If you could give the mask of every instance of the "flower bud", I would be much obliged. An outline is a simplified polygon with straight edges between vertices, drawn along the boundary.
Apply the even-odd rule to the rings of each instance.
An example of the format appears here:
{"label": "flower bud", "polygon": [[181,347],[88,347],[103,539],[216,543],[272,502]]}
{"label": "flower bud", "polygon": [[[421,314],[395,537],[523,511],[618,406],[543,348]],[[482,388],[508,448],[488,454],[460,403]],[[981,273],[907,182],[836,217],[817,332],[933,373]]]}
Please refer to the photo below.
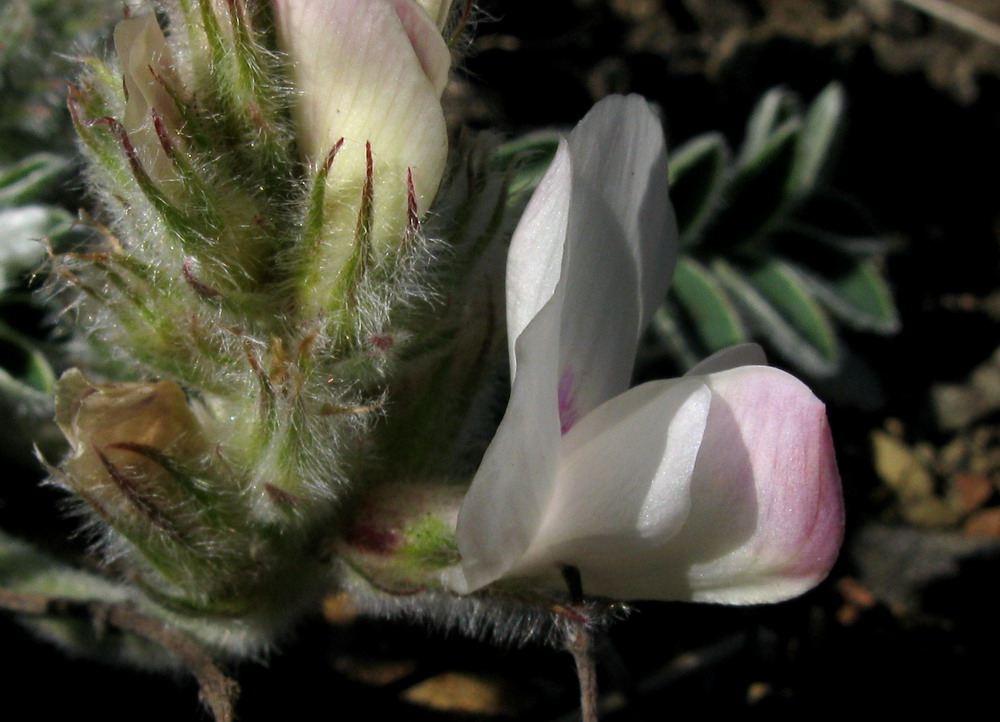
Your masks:
{"label": "flower bud", "polygon": [[[66,254],[62,275],[87,296],[82,306],[99,336],[144,370],[198,394],[227,423],[220,439],[252,491],[245,496],[252,516],[311,518],[305,500],[331,501],[348,486],[363,438],[391,393],[389,379],[403,375],[399,358],[407,339],[453,338],[439,329],[442,315],[425,312],[443,274],[426,266],[441,241],[424,234],[420,225],[442,182],[449,147],[441,100],[452,58],[440,31],[451,6],[442,0],[274,0],[270,4],[195,0],[166,7],[169,23],[166,35],[152,13],[124,20],[115,31],[119,64],[88,61],[88,72],[70,94],[70,108],[89,157],[93,187],[104,204],[107,244],[90,254]],[[372,353],[372,339],[405,339],[389,352]],[[400,308],[407,308],[406,325],[399,327]],[[424,343],[421,354],[438,350]]]}
{"label": "flower bud", "polygon": [[[331,302],[327,298],[341,273],[350,266],[350,256],[371,251],[378,255],[393,251],[402,241],[408,226],[425,213],[440,186],[449,145],[441,99],[452,59],[435,21],[413,0],[349,0],[335,3],[324,0],[273,0],[279,46],[288,55],[296,95],[293,110],[299,149],[308,168],[326,173],[323,235],[335,241],[322,247],[312,263],[325,271],[316,275],[316,288],[308,289],[309,296],[320,309]],[[438,16],[446,10],[444,3],[428,3]]]}
{"label": "flower bud", "polygon": [[418,0],[419,4],[427,13],[430,18],[435,21],[439,28],[443,31],[447,24],[451,11],[453,0]]}
{"label": "flower bud", "polygon": [[347,564],[375,587],[397,595],[441,589],[441,573],[459,563],[460,559],[454,533],[460,504],[465,492],[464,486],[445,483],[425,483],[410,482],[378,485],[363,496],[353,511],[349,525],[337,545],[337,551]]}
{"label": "flower bud", "polygon": [[161,182],[173,177],[171,164],[158,136],[154,113],[164,129],[177,127],[176,108],[166,89],[167,85],[177,86],[171,53],[154,14],[148,13],[121,21],[115,26],[114,43],[121,63],[126,99],[122,125],[151,179]]}

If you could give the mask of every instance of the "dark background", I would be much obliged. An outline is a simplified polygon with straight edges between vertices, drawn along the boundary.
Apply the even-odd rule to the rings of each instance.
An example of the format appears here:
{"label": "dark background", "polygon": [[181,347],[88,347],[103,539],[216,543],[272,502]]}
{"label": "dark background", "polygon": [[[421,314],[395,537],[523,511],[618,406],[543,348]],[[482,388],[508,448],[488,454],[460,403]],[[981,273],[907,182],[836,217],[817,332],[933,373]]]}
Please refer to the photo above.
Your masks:
{"label": "dark background", "polygon": [[[871,460],[870,433],[896,418],[907,442],[940,449],[955,433],[940,428],[928,395],[934,384],[962,380],[1000,345],[996,306],[1000,261],[998,194],[1000,49],[897,3],[802,0],[549,0],[533,3],[496,0],[479,4],[479,23],[450,93],[454,109],[469,125],[514,134],[545,126],[572,127],[597,99],[610,92],[639,92],[662,107],[671,144],[717,128],[738,144],[749,111],[763,91],[782,83],[810,99],[831,80],[841,80],[850,102],[849,124],[833,183],[865,204],[894,245],[885,267],[900,310],[903,330],[892,338],[848,334],[848,341],[877,374],[882,394],[861,407],[828,399],[847,498],[848,537],[841,560],[825,584],[796,601],[757,609],[643,603],[601,643],[599,669],[611,720],[646,720],[716,713],[764,714],[955,713],[994,708],[995,648],[999,640],[998,546],[994,537],[979,537],[951,553],[961,529],[917,529],[902,522]],[[317,610],[264,664],[248,663],[232,670],[241,684],[240,719],[477,719],[557,720],[572,714],[577,701],[572,661],[566,653],[540,645],[505,650],[399,623],[324,620]],[[93,715],[105,720],[205,719],[192,680],[143,674],[76,659],[38,642],[8,618],[0,617],[6,670],[0,671],[0,690],[10,719],[65,719]],[[54,491],[33,492],[20,510],[0,507],[0,525],[21,531],[52,510]],[[424,679],[438,690],[435,706],[407,701]],[[960,5],[1000,20],[993,3],[968,1]],[[873,575],[871,559],[892,560],[896,574]],[[978,433],[996,433],[996,411],[977,422]],[[921,574],[925,559],[948,557],[938,568]],[[32,712],[10,713],[12,701],[23,700]]]}

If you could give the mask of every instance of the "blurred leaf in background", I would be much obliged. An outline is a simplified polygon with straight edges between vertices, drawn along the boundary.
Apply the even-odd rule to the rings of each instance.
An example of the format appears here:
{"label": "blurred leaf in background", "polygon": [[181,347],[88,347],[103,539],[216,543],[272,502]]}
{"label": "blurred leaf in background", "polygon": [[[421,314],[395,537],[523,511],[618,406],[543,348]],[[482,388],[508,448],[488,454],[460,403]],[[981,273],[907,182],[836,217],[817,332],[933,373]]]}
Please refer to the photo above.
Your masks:
{"label": "blurred leaf in background", "polygon": [[65,154],[73,153],[74,140],[65,106],[65,81],[74,75],[77,63],[74,56],[99,41],[110,30],[111,22],[121,14],[121,4],[108,0],[5,0],[0,9],[0,162],[9,163],[41,150]]}
{"label": "blurred leaf in background", "polygon": [[893,334],[900,324],[891,293],[880,271],[879,260],[888,242],[877,235],[863,210],[825,185],[844,123],[845,101],[843,88],[833,82],[804,110],[795,94],[781,88],[772,89],[761,98],[748,121],[743,144],[735,155],[718,132],[698,136],[674,150],[670,170],[684,254],[666,303],[657,314],[655,328],[664,349],[687,367],[718,349],[757,337],[799,370],[814,377],[832,376],[840,369],[843,353],[836,322],[853,329],[882,334]]}
{"label": "blurred leaf in background", "polygon": [[40,284],[33,275],[45,266],[46,244],[65,248],[84,232],[60,201],[76,206],[76,201],[66,199],[75,154],[74,137],[65,104],[65,81],[74,74],[78,62],[74,55],[100,42],[122,10],[120,4],[107,0],[6,0],[0,7],[0,413],[16,422],[10,426],[2,456],[25,460],[35,442],[44,450],[62,442],[51,418],[54,381],[70,348],[66,339],[56,340],[52,335],[53,310],[33,291]]}
{"label": "blurred leaf in background", "polygon": [[86,231],[63,207],[42,202],[66,176],[69,164],[62,156],[37,152],[18,162],[0,166],[0,413],[16,422],[10,426],[2,452],[4,457],[26,459],[34,444],[49,451],[61,444],[60,435],[53,422],[53,396],[57,372],[63,369],[73,346],[65,334],[61,339],[53,327],[56,311],[36,290],[41,281],[35,275],[44,268],[48,247],[66,248],[79,242]]}

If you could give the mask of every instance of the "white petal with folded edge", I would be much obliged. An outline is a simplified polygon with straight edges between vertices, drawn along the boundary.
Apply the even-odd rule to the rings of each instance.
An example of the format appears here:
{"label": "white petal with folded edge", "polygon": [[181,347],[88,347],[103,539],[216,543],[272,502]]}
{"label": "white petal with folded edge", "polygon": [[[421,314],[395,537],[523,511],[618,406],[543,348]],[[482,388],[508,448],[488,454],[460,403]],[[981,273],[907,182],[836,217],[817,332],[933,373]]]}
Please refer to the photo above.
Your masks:
{"label": "white petal with folded edge", "polygon": [[443,29],[447,23],[448,17],[451,10],[453,0],[417,0],[421,6],[435,23],[439,29]]}
{"label": "white petal with folded edge", "polygon": [[513,239],[508,266],[508,311],[514,379],[508,409],[462,506],[457,532],[462,567],[452,569],[446,583],[459,593],[473,591],[502,578],[532,577],[543,586],[561,590],[560,564],[579,568],[585,593],[621,599],[695,600],[737,604],[780,601],[805,591],[825,576],[837,555],[843,526],[840,484],[823,405],[796,378],[762,365],[761,349],[751,345],[722,351],[695,368],[696,374],[626,390],[640,331],[665,290],[676,242],[663,173],[656,179],[662,145],[658,124],[642,100],[615,98],[600,103],[559,150]]}
{"label": "white petal with folded edge", "polygon": [[646,100],[637,95],[608,97],[596,104],[569,136],[575,174],[607,201],[624,232],[624,239],[638,273],[642,314],[637,320],[638,331],[645,330],[653,312],[661,304],[672,277],[677,258],[677,232],[675,215],[668,193],[667,154],[662,125]]}
{"label": "white petal with folded edge", "polygon": [[835,559],[844,532],[840,483],[823,406],[795,377],[769,367],[745,367],[708,376],[686,378],[687,382],[703,381],[713,392],[707,422],[688,487],[688,509],[682,525],[661,536],[580,540],[553,551],[551,555],[577,562],[586,593],[621,599],[648,599],[745,604],[783,601],[809,589],[826,576]]}
{"label": "white petal with folded edge", "polygon": [[456,535],[463,565],[446,583],[460,593],[467,593],[499,579],[516,564],[537,534],[552,492],[559,459],[560,421],[553,380],[556,376],[556,357],[549,349],[548,340],[558,333],[558,315],[556,306],[545,306],[515,342],[520,371],[512,384],[511,397],[504,417],[482,461],[463,502],[459,516]]}
{"label": "white petal with folded edge", "polygon": [[638,340],[654,308],[661,302],[673,268],[676,230],[668,194],[665,145],[661,125],[646,101],[636,96],[613,96],[598,103],[569,136],[569,152],[572,159],[572,191],[566,245],[563,253],[561,282],[566,287],[560,338],[561,366],[571,375],[576,414],[580,416],[628,388]]}
{"label": "white petal with folded edge", "polygon": [[[512,378],[516,376],[515,342],[526,327],[552,298],[561,277],[572,188],[572,165],[567,143],[562,141],[548,169],[525,209],[511,239],[506,268],[506,314]],[[551,336],[542,341],[550,348],[553,356],[557,355],[559,334],[557,329]],[[556,320],[561,314],[561,300],[559,309],[555,310]],[[557,382],[553,373],[553,392]]]}
{"label": "white petal with folded edge", "polygon": [[177,124],[175,104],[161,81],[156,78],[154,72],[168,83],[176,84],[172,58],[163,33],[154,14],[149,13],[123,20],[114,27],[114,42],[122,67],[124,87],[128,95],[122,123],[149,176],[162,184],[173,177],[172,164],[164,151],[154,128],[152,113],[154,109],[162,118],[166,128],[175,129]]}
{"label": "white petal with folded edge", "polygon": [[606,593],[605,581],[615,586],[613,578],[635,553],[660,546],[684,527],[690,509],[689,486],[708,415],[712,394],[700,380],[683,379],[653,382],[632,389],[595,409],[563,437],[561,460],[540,527],[528,550],[513,568],[511,574],[550,576],[559,587],[559,564],[572,564],[581,570],[587,593]]}
{"label": "white petal with folded edge", "polygon": [[447,12],[447,8],[443,8],[432,3],[415,4],[413,0],[390,0],[411,42],[424,71],[438,95],[442,94],[448,81],[451,61],[450,53],[442,37],[436,19],[428,14],[430,10],[436,13]]}

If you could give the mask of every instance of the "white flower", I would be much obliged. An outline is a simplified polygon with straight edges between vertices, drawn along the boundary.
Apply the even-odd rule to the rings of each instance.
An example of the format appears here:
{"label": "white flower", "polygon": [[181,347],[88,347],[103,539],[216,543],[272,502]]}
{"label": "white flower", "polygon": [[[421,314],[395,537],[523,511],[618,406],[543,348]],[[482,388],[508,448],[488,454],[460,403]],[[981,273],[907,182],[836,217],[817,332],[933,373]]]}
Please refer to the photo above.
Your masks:
{"label": "white flower", "polygon": [[743,347],[714,356],[686,376],[628,388],[639,337],[666,290],[677,248],[676,230],[667,194],[666,154],[660,125],[642,98],[611,97],[598,104],[562,144],[514,234],[508,258],[507,309],[512,389],[507,411],[463,502],[456,531],[462,562],[445,581],[455,590],[466,594],[501,579],[530,578],[538,585],[561,589],[560,563],[579,568],[585,593],[623,599],[691,600],[739,604],[777,601],[800,594],[825,577],[837,554],[843,525],[840,483],[823,405],[796,378],[765,365],[757,347]]}

